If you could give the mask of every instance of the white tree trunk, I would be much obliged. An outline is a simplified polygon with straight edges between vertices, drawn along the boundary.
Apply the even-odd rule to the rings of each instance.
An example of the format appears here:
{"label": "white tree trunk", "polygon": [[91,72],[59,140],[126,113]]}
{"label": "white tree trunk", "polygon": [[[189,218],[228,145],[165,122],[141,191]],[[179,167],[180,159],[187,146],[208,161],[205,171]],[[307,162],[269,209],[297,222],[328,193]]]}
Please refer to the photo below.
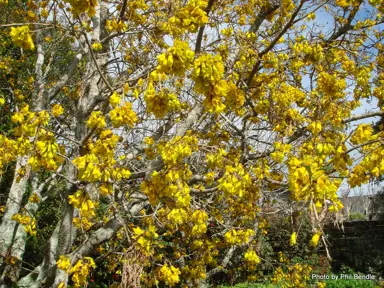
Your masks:
{"label": "white tree trunk", "polygon": [[20,212],[23,196],[27,188],[29,174],[28,172],[17,182],[17,170],[27,164],[27,157],[18,157],[16,164],[15,173],[6,204],[6,209],[0,225],[0,270],[1,274],[0,283],[0,287],[6,287],[5,284],[17,280],[19,273],[19,269],[14,269],[21,264],[18,261],[17,265],[8,265],[7,262],[11,257],[15,257],[16,259],[21,260],[23,255],[26,237],[26,233],[21,225],[12,220],[12,216]]}

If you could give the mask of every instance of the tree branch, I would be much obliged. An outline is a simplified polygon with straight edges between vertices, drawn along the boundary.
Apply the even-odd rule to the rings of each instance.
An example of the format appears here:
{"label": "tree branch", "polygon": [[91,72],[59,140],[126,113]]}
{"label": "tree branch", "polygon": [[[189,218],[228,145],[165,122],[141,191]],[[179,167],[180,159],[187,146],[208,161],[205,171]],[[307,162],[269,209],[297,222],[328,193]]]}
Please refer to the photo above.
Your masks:
{"label": "tree branch", "polygon": [[[195,53],[198,54],[200,53],[202,41],[203,36],[205,27],[205,25],[204,25],[199,29],[198,34],[195,49]],[[205,11],[207,15],[208,16],[210,12],[215,0],[209,0],[208,4]]]}
{"label": "tree branch", "polygon": [[343,125],[344,124],[359,120],[368,118],[380,116],[384,116],[384,111],[376,111],[378,112],[373,112],[360,115],[354,116],[351,117],[346,119],[342,120]]}

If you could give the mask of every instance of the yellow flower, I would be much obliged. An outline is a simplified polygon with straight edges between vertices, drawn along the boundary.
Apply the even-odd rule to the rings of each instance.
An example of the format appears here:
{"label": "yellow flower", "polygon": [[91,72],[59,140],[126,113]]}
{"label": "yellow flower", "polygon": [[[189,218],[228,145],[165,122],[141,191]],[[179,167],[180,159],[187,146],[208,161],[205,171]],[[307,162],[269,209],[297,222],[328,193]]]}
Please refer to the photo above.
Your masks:
{"label": "yellow flower", "polygon": [[208,22],[208,18],[204,10],[208,3],[208,1],[202,0],[190,0],[185,7],[181,8],[177,13],[177,14],[169,19],[169,23],[166,28],[172,31],[176,31],[174,27],[179,27],[183,31],[187,30],[191,32],[196,32],[199,26],[201,26]]}
{"label": "yellow flower", "polygon": [[98,1],[96,0],[65,0],[64,2],[70,3],[75,14],[87,13],[90,17],[94,16],[96,12],[95,8],[98,4]]}
{"label": "yellow flower", "polygon": [[172,265],[170,266],[167,264],[165,264],[159,269],[158,274],[159,280],[161,280],[163,281],[171,287],[176,286],[174,285],[180,282],[179,274],[180,275],[181,274],[180,270]]}
{"label": "yellow flower", "polygon": [[314,20],[316,18],[316,14],[312,12],[313,13],[309,13],[307,16],[307,19],[310,20]]}
{"label": "yellow flower", "polygon": [[373,130],[372,126],[369,124],[360,124],[356,130],[354,132],[351,138],[351,143],[357,145],[357,144],[361,144],[368,141],[376,137],[373,137],[372,135],[374,131]]}
{"label": "yellow flower", "polygon": [[318,121],[314,121],[316,122],[312,122],[308,127],[309,130],[315,135],[319,134],[321,132],[322,128],[322,126],[320,122]]}
{"label": "yellow flower", "polygon": [[[132,103],[127,102],[126,101],[122,107],[117,107],[112,110],[111,111],[109,115],[112,122],[113,127],[117,128],[122,126],[123,125],[127,125],[132,128],[134,125],[138,120],[136,113],[132,110]],[[110,101],[114,101],[116,100],[112,100]]]}
{"label": "yellow flower", "polygon": [[310,240],[310,245],[313,247],[317,247],[319,240],[320,240],[321,232],[316,232],[312,237],[311,242]]}
{"label": "yellow flower", "polygon": [[294,246],[296,244],[297,236],[296,232],[293,232],[290,239],[290,246]]}
{"label": "yellow flower", "polygon": [[89,257],[84,257],[84,258],[77,261],[75,265],[70,269],[70,273],[72,276],[72,281],[74,282],[74,286],[76,287],[80,287],[86,284],[89,273],[90,275],[90,270],[96,268],[96,265],[93,259]]}
{"label": "yellow flower", "polygon": [[54,105],[53,105],[51,109],[52,113],[55,117],[57,117],[64,113],[64,109],[60,104],[56,104]]}
{"label": "yellow flower", "polygon": [[25,49],[33,50],[35,46],[34,45],[33,41],[30,34],[29,33],[29,27],[27,26],[16,27],[11,27],[11,30],[10,35],[12,39],[12,40],[16,45]]}
{"label": "yellow flower", "polygon": [[29,198],[29,202],[34,203],[39,203],[40,201],[40,197],[35,193],[33,193]]}
{"label": "yellow flower", "polygon": [[[174,46],[170,48],[164,53],[157,57],[159,63],[157,67],[157,72],[161,74],[162,73],[179,75],[180,76],[184,75],[185,71],[190,67],[193,61],[194,57],[194,52],[190,48],[187,42],[184,42],[176,39],[174,42]],[[154,78],[155,73],[151,75]]]}
{"label": "yellow flower", "polygon": [[119,94],[116,93],[118,92],[113,92],[113,93],[110,98],[109,103],[110,103],[112,107],[114,107],[118,106],[121,100],[121,98]]}
{"label": "yellow flower", "polygon": [[5,99],[1,97],[0,98],[0,106],[3,106],[5,103]]}
{"label": "yellow flower", "polygon": [[88,119],[87,124],[87,126],[91,128],[91,129],[96,128],[101,129],[105,127],[106,126],[105,117],[102,115],[100,114],[103,112],[99,111],[93,111]]}
{"label": "yellow flower", "polygon": [[41,10],[41,16],[45,18],[47,18],[49,14],[47,8],[46,10],[45,8]]}
{"label": "yellow flower", "polygon": [[177,97],[177,95],[173,93],[169,93],[167,89],[161,89],[160,91],[156,91],[152,81],[150,81],[145,92],[144,99],[147,105],[147,111],[154,114],[156,118],[161,118],[165,116],[168,112],[178,110],[181,106],[180,102]]}
{"label": "yellow flower", "polygon": [[100,42],[96,42],[92,44],[92,49],[97,52],[102,50],[102,44]]}
{"label": "yellow flower", "polygon": [[71,264],[70,260],[67,256],[63,255],[60,255],[59,259],[56,263],[58,268],[64,271],[66,271],[70,268]]}
{"label": "yellow flower", "polygon": [[244,257],[245,261],[249,264],[252,265],[256,265],[260,263],[260,259],[257,255],[255,251],[251,250],[249,250],[245,253]]}

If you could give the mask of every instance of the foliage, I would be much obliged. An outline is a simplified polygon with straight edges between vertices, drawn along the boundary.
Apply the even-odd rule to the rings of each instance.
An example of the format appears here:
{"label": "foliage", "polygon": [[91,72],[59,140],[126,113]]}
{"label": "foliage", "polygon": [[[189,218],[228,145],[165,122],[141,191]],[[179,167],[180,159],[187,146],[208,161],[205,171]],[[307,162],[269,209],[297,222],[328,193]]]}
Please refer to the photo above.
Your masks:
{"label": "foliage", "polygon": [[[37,225],[37,233],[38,237],[29,237],[26,243],[26,251],[24,255],[24,264],[26,270],[22,271],[22,275],[26,275],[30,268],[35,266],[39,264],[42,260],[44,256],[44,250],[41,248],[44,247],[45,243],[44,239],[50,237],[61,216],[61,215],[57,212],[61,210],[61,199],[56,195],[53,197],[51,197],[41,205],[36,213]],[[56,187],[59,189],[60,185]]]}
{"label": "foliage", "polygon": [[[324,287],[337,288],[375,288],[379,287],[378,285],[371,281],[367,281],[354,279],[347,280],[349,279],[340,279],[336,280],[327,280],[323,282],[326,286]],[[282,287],[271,284],[259,284],[245,283],[241,283],[234,286],[219,286],[217,287],[224,288],[228,287],[243,288],[267,288]]]}
{"label": "foliage", "polygon": [[367,280],[368,281],[363,280],[351,279],[350,280],[344,279],[339,279],[337,280],[329,280],[325,281],[326,287],[335,288],[375,288],[379,287],[378,285],[371,281]]}
{"label": "foliage", "polygon": [[[343,208],[337,193],[343,180],[351,188],[379,179],[384,175],[383,125],[368,123],[372,117],[384,117],[383,1],[227,0],[165,0],[0,1],[0,54],[0,214],[0,287],[56,287],[97,285],[134,287],[177,286],[204,287],[221,276],[227,283],[264,278],[267,273],[278,286],[303,287],[309,283],[308,269],[328,270],[328,264],[323,258],[312,255],[325,247],[323,225]],[[371,102],[372,112],[354,115],[366,100]],[[333,23],[327,25],[315,17],[324,17]]]}
{"label": "foliage", "polygon": [[271,284],[263,284],[245,283],[240,283],[233,286],[217,286],[220,288],[232,287],[239,288],[274,288],[278,286]]}
{"label": "foliage", "polygon": [[367,219],[366,215],[365,215],[361,213],[350,213],[349,218],[349,220],[367,220]]}

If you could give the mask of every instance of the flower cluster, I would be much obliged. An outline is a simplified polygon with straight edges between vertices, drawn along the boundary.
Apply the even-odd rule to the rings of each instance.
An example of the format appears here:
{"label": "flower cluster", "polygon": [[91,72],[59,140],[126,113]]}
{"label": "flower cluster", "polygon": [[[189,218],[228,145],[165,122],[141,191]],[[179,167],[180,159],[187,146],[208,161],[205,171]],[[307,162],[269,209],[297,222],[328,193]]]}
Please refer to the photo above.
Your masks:
{"label": "flower cluster", "polygon": [[102,181],[106,182],[110,181],[114,181],[118,182],[122,179],[126,179],[130,177],[131,173],[126,167],[116,167],[115,152],[116,145],[120,141],[120,137],[114,134],[109,130],[105,130],[100,133],[100,139],[93,143],[89,143],[88,147],[89,153],[76,158],[71,162],[79,169],[79,179],[81,180],[93,182]]}
{"label": "flower cluster", "polygon": [[58,167],[58,163],[61,164],[65,159],[57,154],[60,152],[64,154],[64,148],[59,146],[55,141],[55,137],[51,132],[47,132],[43,129],[39,134],[38,140],[35,145],[36,149],[34,155],[30,157],[28,163],[32,168],[35,172],[42,167],[43,167],[49,170],[56,170]]}
{"label": "flower cluster", "polygon": [[[17,141],[8,138],[2,135],[0,135],[0,176],[2,171],[3,170],[1,170],[3,166],[16,158],[18,148],[17,143]],[[30,146],[30,142],[28,141],[24,144],[28,145],[26,150],[28,150]]]}
{"label": "flower cluster", "polygon": [[29,234],[33,236],[37,235],[36,234],[36,219],[31,217],[27,215],[23,215],[18,213],[19,214],[14,214],[11,219],[24,226],[24,230]]}
{"label": "flower cluster", "polygon": [[224,103],[222,98],[225,97],[228,91],[228,83],[223,79],[224,71],[224,67],[221,56],[217,55],[213,57],[211,54],[203,54],[195,60],[194,65],[194,69],[192,72],[192,78],[195,82],[195,88],[196,92],[201,93],[206,96],[203,102],[204,105],[209,112],[219,113],[224,111],[226,107]]}
{"label": "flower cluster", "polygon": [[112,110],[111,110],[109,115],[112,122],[113,127],[117,128],[123,126],[123,125],[127,125],[132,128],[134,125],[138,120],[136,113],[132,110],[132,103],[128,102],[124,102],[126,103],[121,107],[117,107]]}
{"label": "flower cluster", "polygon": [[187,211],[183,208],[175,208],[177,209],[172,209],[168,215],[167,214],[167,219],[174,225],[179,225],[184,223],[188,220],[188,216]]}
{"label": "flower cluster", "polygon": [[320,209],[325,199],[330,199],[334,204],[333,210],[338,210],[342,208],[342,205],[337,196],[337,190],[341,183],[340,179],[331,180],[326,174],[322,167],[317,161],[321,160],[317,158],[313,158],[309,156],[305,156],[304,159],[300,160],[294,157],[291,157],[288,162],[289,168],[289,189],[291,190],[293,199],[300,200],[305,200],[312,196],[317,205]]}
{"label": "flower cluster", "polygon": [[158,145],[158,150],[161,155],[164,164],[170,167],[174,166],[181,163],[183,159],[191,155],[195,151],[197,151],[198,147],[198,140],[195,136],[187,135],[183,137],[177,136],[167,142],[167,143]]}
{"label": "flower cluster", "polygon": [[225,169],[225,173],[223,177],[219,180],[219,184],[218,188],[223,191],[227,195],[237,195],[242,198],[246,193],[247,189],[251,186],[252,182],[250,175],[246,172],[241,164],[237,164],[236,166],[227,165]]}
{"label": "flower cluster", "polygon": [[321,72],[318,77],[317,84],[317,89],[322,92],[329,97],[334,100],[343,97],[344,93],[344,89],[346,88],[346,81],[340,77],[339,77],[335,74],[332,75],[325,72]]}
{"label": "flower cluster", "polygon": [[96,155],[92,154],[87,154],[87,155],[76,158],[72,161],[75,166],[79,169],[79,178],[83,180],[86,180],[92,182],[100,181],[102,177],[102,173],[99,167],[99,160]]}
{"label": "flower cluster", "polygon": [[190,170],[186,169],[172,169],[167,173],[165,175],[156,171],[152,173],[151,179],[145,180],[141,185],[141,190],[147,195],[149,200],[152,205],[156,205],[162,198],[169,198],[176,201],[176,206],[181,207],[187,207],[190,202],[190,190],[189,186],[185,183],[186,179],[190,178],[192,174]]}
{"label": "flower cluster", "polygon": [[66,271],[68,274],[71,263],[70,258],[64,255],[60,255],[59,258],[59,259],[56,263],[58,268],[61,270]]}
{"label": "flower cluster", "polygon": [[158,271],[157,276],[158,274],[158,279],[165,282],[165,283],[171,287],[175,286],[176,284],[180,282],[179,274],[180,275],[181,274],[180,270],[172,265],[164,264]]}
{"label": "flower cluster", "polygon": [[157,92],[154,86],[152,81],[150,81],[145,92],[144,98],[147,105],[147,111],[154,114],[156,118],[161,118],[165,116],[169,112],[173,111],[177,111],[181,106],[180,102],[175,93],[171,93],[166,89],[161,89]]}
{"label": "flower cluster", "polygon": [[93,111],[87,121],[87,126],[92,129],[101,129],[105,127],[106,125],[105,117],[103,116],[101,111]]}
{"label": "flower cluster", "polygon": [[201,210],[198,210],[194,211],[191,217],[191,220],[193,224],[191,235],[200,235],[206,232],[207,228],[206,221],[207,223],[208,217],[208,216],[205,211]]}
{"label": "flower cluster", "polygon": [[284,159],[290,151],[292,146],[288,144],[284,144],[279,142],[275,142],[274,145],[275,151],[271,153],[271,158],[278,163],[282,163]]}
{"label": "flower cluster", "polygon": [[[43,168],[50,170],[56,170],[58,167],[64,160],[59,154],[65,154],[64,148],[56,143],[56,139],[52,133],[47,131],[44,127],[49,123],[49,115],[47,111],[42,111],[37,113],[29,111],[29,106],[25,105],[20,111],[13,114],[11,118],[12,122],[18,125],[14,129],[14,135],[18,137],[15,141],[2,136],[0,136],[0,142],[2,147],[0,151],[3,152],[0,156],[0,167],[5,163],[12,160],[19,155],[24,155],[31,153],[28,163],[34,171]],[[31,141],[36,144],[32,146]],[[34,147],[34,151],[30,150]]]}
{"label": "flower cluster", "polygon": [[276,269],[272,278],[272,283],[278,285],[278,287],[287,288],[291,288],[295,287],[302,288],[308,287],[309,283],[308,282],[310,278],[310,273],[313,269],[308,265],[295,264],[288,266],[288,271],[286,272],[280,267]]}
{"label": "flower cluster", "polygon": [[320,121],[315,121],[311,123],[307,128],[311,131],[313,135],[315,135],[319,134],[322,130],[322,126]]}
{"label": "flower cluster", "polygon": [[25,105],[20,111],[15,113],[11,118],[12,122],[19,125],[14,129],[14,135],[16,136],[31,137],[35,136],[38,126],[45,126],[48,124],[50,117],[47,111],[42,111],[37,113],[29,111],[29,105]]}
{"label": "flower cluster", "polygon": [[218,167],[218,168],[222,167],[223,164],[226,158],[224,157],[228,154],[224,149],[220,148],[216,153],[206,155],[206,160],[209,168],[213,168],[211,169]]}
{"label": "flower cluster", "polygon": [[372,125],[368,124],[360,124],[356,130],[354,132],[351,137],[351,143],[355,145],[364,143],[377,138],[377,136],[373,136],[373,130]]}
{"label": "flower cluster", "polygon": [[41,199],[40,198],[36,193],[32,193],[30,197],[28,199],[29,202],[32,203],[39,203]]}
{"label": "flower cluster", "polygon": [[101,51],[103,47],[102,48],[102,44],[100,42],[96,42],[92,44],[92,49],[96,52]]}
{"label": "flower cluster", "polygon": [[132,0],[127,2],[127,15],[129,15],[129,20],[134,22],[136,24],[144,24],[147,18],[143,12],[144,11],[148,10],[149,7],[145,0]]}
{"label": "flower cluster", "polygon": [[78,260],[74,266],[70,268],[70,275],[72,275],[72,280],[74,284],[74,287],[77,288],[81,287],[87,283],[87,280],[90,273],[92,269],[96,268],[96,265],[93,259],[89,257],[85,257],[82,259]]}
{"label": "flower cluster", "polygon": [[364,159],[357,165],[353,169],[348,181],[352,188],[368,182],[371,177],[375,177],[378,178],[382,175],[384,175],[384,151],[382,143],[378,143],[371,146],[371,153],[364,157]]}
{"label": "flower cluster", "polygon": [[12,39],[12,40],[16,45],[25,49],[32,50],[35,48],[33,41],[29,32],[29,27],[27,26],[22,26],[18,27],[11,27],[11,30],[10,35]]}
{"label": "flower cluster", "polygon": [[247,265],[251,267],[255,267],[256,265],[260,263],[260,258],[259,258],[254,250],[248,250],[244,255],[244,260],[246,261]]}
{"label": "flower cluster", "polygon": [[158,61],[157,72],[172,75],[184,76],[186,70],[188,70],[193,62],[194,56],[194,52],[190,48],[188,43],[180,40],[176,39],[173,46],[167,49],[168,50],[157,57]]}
{"label": "flower cluster", "polygon": [[51,109],[52,115],[55,115],[53,116],[57,117],[63,114],[64,113],[64,109],[60,104],[56,104],[54,105],[53,105]]}
{"label": "flower cluster", "polygon": [[92,220],[96,215],[95,210],[98,205],[98,203],[91,200],[88,194],[80,190],[78,191],[72,195],[68,196],[69,202],[72,205],[80,211],[80,218],[76,217],[73,220],[73,222],[77,228],[82,228],[85,230],[89,230],[92,224]]}
{"label": "flower cluster", "polygon": [[[317,63],[323,60],[324,58],[324,54],[322,46],[320,44],[312,45],[306,41],[297,41],[293,46],[293,51],[294,53],[305,61],[311,63]],[[310,18],[314,16],[312,14]]]}
{"label": "flower cluster", "polygon": [[120,104],[121,100],[121,96],[116,92],[113,92],[111,96],[110,97],[109,102],[111,106],[115,108],[116,107]]}
{"label": "flower cluster", "polygon": [[75,14],[79,14],[86,13],[91,17],[95,15],[96,11],[95,9],[98,4],[97,0],[63,0],[66,2],[70,4]]}
{"label": "flower cluster", "polygon": [[225,102],[224,102],[226,106],[231,108],[235,110],[235,112],[239,115],[241,115],[242,111],[240,110],[243,106],[245,102],[245,94],[243,90],[236,86],[236,84],[232,82],[228,82],[228,88],[227,93],[225,96]]}
{"label": "flower cluster", "polygon": [[115,32],[120,32],[118,33],[124,32],[128,29],[128,25],[123,21],[119,21],[115,19],[110,20],[108,19],[105,26],[108,31],[110,32],[114,31]]}
{"label": "flower cluster", "polygon": [[95,209],[97,205],[98,204],[91,200],[88,194],[84,192],[79,190],[72,195],[68,196],[69,202],[69,204],[71,204],[76,208],[80,210],[80,214],[83,216],[88,217],[93,217],[97,214],[95,214]]}
{"label": "flower cluster", "polygon": [[146,230],[144,230],[139,227],[137,227],[133,228],[133,232],[134,234],[133,238],[136,239],[137,243],[140,247],[144,254],[149,254],[153,253],[153,244],[154,240],[158,238],[158,234],[156,233],[156,229],[154,225],[149,225]]}
{"label": "flower cluster", "polygon": [[224,236],[226,243],[231,244],[229,245],[240,244],[246,244],[249,240],[254,234],[254,231],[250,229],[242,230],[231,229],[230,231],[226,232]]}
{"label": "flower cluster", "polygon": [[317,247],[321,236],[321,232],[316,232],[312,237],[310,243],[311,246],[313,247]]}
{"label": "flower cluster", "polygon": [[169,24],[165,26],[166,30],[174,31],[174,26],[179,28],[181,32],[187,31],[192,32],[196,32],[198,28],[208,22],[208,18],[206,13],[204,10],[208,3],[206,0],[190,0],[185,7],[181,8],[174,16],[169,19]]}
{"label": "flower cluster", "polygon": [[332,161],[331,161],[335,168],[336,169],[339,171],[348,171],[347,169],[347,165],[352,165],[352,161],[351,157],[347,154],[345,153],[347,150],[347,148],[345,144],[342,145],[338,146],[337,146],[335,150],[336,150],[334,155]]}

